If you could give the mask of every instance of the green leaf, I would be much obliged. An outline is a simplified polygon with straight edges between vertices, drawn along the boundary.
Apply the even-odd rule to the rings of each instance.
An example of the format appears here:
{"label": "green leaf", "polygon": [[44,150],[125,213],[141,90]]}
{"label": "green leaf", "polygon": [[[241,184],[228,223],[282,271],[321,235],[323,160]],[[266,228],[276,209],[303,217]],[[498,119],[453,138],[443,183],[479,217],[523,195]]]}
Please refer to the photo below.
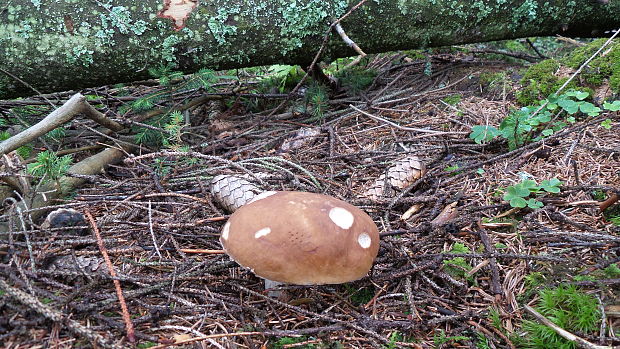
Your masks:
{"label": "green leaf", "polygon": [[620,100],[617,100],[612,103],[605,102],[603,105],[604,108],[610,111],[620,111]]}
{"label": "green leaf", "polygon": [[543,203],[535,199],[531,198],[532,199],[527,200],[527,205],[529,208],[536,209],[543,207]]}
{"label": "green leaf", "polygon": [[537,118],[538,123],[545,123],[550,121],[551,119],[551,113],[550,113],[547,111],[543,111],[538,114],[536,120]]}
{"label": "green leaf", "polygon": [[540,188],[547,192],[552,193],[557,193],[561,192],[559,187],[562,183],[561,181],[556,178],[554,178],[550,180],[543,180],[540,184]]}
{"label": "green leaf", "polygon": [[524,199],[520,197],[518,197],[511,199],[510,202],[509,202],[512,207],[519,208],[523,208],[527,206],[527,201]]}
{"label": "green leaf", "polygon": [[530,191],[517,185],[515,186],[510,186],[506,188],[506,192],[504,194],[503,199],[512,203],[512,200],[520,198],[527,197],[530,195]]}
{"label": "green leaf", "polygon": [[612,120],[608,118],[601,122],[601,126],[606,129],[608,130],[612,128]]}
{"label": "green leaf", "polygon": [[567,99],[563,99],[558,102],[558,105],[569,114],[575,114],[579,109],[579,103],[576,102],[572,100]]}
{"label": "green leaf", "polygon": [[574,90],[572,90],[565,93],[565,96],[575,97],[580,100],[583,100],[589,96],[589,93],[584,91],[585,92]]}
{"label": "green leaf", "polygon": [[520,195],[525,197],[529,195],[529,192],[535,192],[541,189],[539,188],[534,180],[524,180],[516,185],[515,186],[515,187],[519,187],[521,190],[521,187],[524,191],[528,191],[528,195]]}
{"label": "green leaf", "polygon": [[500,133],[498,129],[492,126],[477,125],[472,127],[472,131],[469,136],[472,139],[478,144],[485,143],[490,141],[494,138]]}
{"label": "green leaf", "polygon": [[542,131],[542,135],[546,137],[551,135],[555,132],[551,129],[546,129]]}
{"label": "green leaf", "polygon": [[602,110],[593,104],[589,102],[583,102],[579,107],[580,111],[590,116],[598,116],[599,114]]}

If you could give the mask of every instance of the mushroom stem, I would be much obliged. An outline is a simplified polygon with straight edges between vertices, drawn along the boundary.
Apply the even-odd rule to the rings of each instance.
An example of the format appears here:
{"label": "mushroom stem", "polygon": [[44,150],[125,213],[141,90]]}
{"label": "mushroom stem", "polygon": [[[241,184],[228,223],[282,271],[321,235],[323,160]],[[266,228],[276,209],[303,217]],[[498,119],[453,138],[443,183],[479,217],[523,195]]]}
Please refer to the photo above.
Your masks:
{"label": "mushroom stem", "polygon": [[273,298],[277,298],[281,295],[283,291],[282,290],[278,290],[277,287],[284,284],[285,283],[269,280],[270,279],[265,279],[265,288],[268,292],[268,296]]}

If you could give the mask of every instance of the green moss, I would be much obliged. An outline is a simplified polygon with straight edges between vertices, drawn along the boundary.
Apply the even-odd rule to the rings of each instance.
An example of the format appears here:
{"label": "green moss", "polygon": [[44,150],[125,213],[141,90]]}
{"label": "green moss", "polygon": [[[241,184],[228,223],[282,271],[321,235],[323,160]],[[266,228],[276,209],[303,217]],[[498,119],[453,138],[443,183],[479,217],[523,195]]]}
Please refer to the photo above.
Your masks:
{"label": "green moss", "polygon": [[[584,68],[581,74],[581,78],[584,83],[593,86],[599,86],[608,81],[611,89],[616,93],[620,93],[620,40],[616,40],[608,46]],[[577,49],[561,62],[570,68],[577,69],[599,49],[608,39],[603,38],[594,41],[587,45]]]}
{"label": "green moss", "polygon": [[[542,289],[539,293],[539,297],[535,309],[541,314],[562,328],[572,332],[591,334],[597,330],[600,319],[600,313],[598,301],[595,297],[580,290],[574,285],[559,285],[558,287]],[[560,336],[553,330],[547,326],[531,320],[525,320],[522,325],[522,337],[517,339],[517,347],[528,348],[575,348],[574,343],[568,341]]]}
{"label": "green moss", "polygon": [[560,69],[560,63],[553,59],[548,59],[532,66],[526,71],[520,82],[523,87],[516,94],[517,101],[523,105],[532,105],[537,104],[539,100],[546,98],[560,87],[563,79],[558,78],[555,74]]}
{"label": "green moss", "polygon": [[479,75],[479,81],[482,86],[487,87],[492,87],[499,83],[500,82],[504,81],[508,78],[504,72],[484,72]]}

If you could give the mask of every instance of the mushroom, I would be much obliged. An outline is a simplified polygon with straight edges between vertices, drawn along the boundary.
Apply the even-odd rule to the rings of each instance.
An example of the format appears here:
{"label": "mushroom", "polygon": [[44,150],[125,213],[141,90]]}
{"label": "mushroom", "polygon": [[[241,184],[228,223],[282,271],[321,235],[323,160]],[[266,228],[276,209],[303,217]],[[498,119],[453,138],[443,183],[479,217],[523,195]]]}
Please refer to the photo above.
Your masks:
{"label": "mushroom", "polygon": [[223,228],[220,241],[227,254],[240,265],[251,270],[255,274],[268,280],[284,283],[303,285],[338,284],[360,279],[368,273],[377,255],[379,247],[379,237],[378,228],[370,217],[360,209],[341,200],[326,195],[304,192],[283,191],[262,193],[233,213]]}

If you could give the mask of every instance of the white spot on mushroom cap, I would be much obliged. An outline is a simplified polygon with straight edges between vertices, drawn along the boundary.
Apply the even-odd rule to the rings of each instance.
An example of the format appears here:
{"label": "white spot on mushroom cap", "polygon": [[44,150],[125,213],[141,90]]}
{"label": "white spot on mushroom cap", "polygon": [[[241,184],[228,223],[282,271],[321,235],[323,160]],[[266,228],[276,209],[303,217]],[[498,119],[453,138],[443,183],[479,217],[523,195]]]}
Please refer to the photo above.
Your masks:
{"label": "white spot on mushroom cap", "polygon": [[257,239],[264,236],[269,235],[267,234],[271,233],[271,229],[268,227],[261,229],[257,231],[254,235],[256,239]]}
{"label": "white spot on mushroom cap", "polygon": [[224,226],[222,230],[221,238],[224,240],[227,240],[229,235],[230,226],[230,222],[227,222]]}
{"label": "white spot on mushroom cap", "polygon": [[365,249],[370,247],[372,241],[369,235],[365,233],[363,233],[358,236],[358,242],[361,247]]}
{"label": "white spot on mushroom cap", "polygon": [[343,229],[349,229],[353,225],[354,221],[354,217],[351,212],[350,212],[344,208],[340,207],[335,207],[330,210],[329,215],[330,219],[338,226]]}
{"label": "white spot on mushroom cap", "polygon": [[248,202],[248,204],[255,202],[268,197],[277,193],[277,191],[266,191],[257,195]]}

